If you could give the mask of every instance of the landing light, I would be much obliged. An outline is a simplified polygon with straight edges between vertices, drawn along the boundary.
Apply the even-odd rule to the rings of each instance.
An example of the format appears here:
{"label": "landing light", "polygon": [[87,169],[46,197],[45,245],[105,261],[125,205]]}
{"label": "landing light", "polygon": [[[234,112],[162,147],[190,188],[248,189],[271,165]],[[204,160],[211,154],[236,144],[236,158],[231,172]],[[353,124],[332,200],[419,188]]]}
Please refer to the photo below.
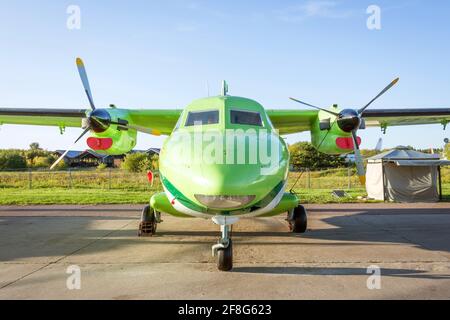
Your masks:
{"label": "landing light", "polygon": [[195,195],[195,197],[200,203],[209,208],[214,209],[236,209],[244,206],[250,203],[254,200],[256,196],[252,195],[244,196],[221,196],[199,195]]}

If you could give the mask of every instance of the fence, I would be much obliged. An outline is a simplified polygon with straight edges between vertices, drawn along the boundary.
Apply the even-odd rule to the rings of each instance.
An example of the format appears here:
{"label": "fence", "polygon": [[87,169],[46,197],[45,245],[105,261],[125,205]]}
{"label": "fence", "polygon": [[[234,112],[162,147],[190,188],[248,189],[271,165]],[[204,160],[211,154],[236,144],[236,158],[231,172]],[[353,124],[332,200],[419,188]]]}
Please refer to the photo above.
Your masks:
{"label": "fence", "polygon": [[[34,189],[53,188],[92,189],[104,189],[127,190],[143,191],[150,190],[162,190],[158,174],[156,174],[153,185],[148,182],[147,177],[145,173],[131,173],[120,169],[88,170],[84,169],[80,170],[71,169],[66,171],[33,170],[23,171],[0,171],[0,188]],[[353,168],[336,168],[317,171],[307,169],[297,172],[290,172],[288,184],[288,190],[294,187],[294,190],[307,189],[344,189],[361,188],[360,183],[355,171]]]}
{"label": "fence", "polygon": [[12,170],[0,172],[0,188],[23,188],[32,189],[55,188],[90,189],[112,189],[141,191],[161,189],[158,176],[157,174],[152,185],[150,184],[145,173],[132,173],[117,169],[93,170],[77,170],[71,169],[64,171],[34,170],[22,171],[14,171]]}
{"label": "fence", "polygon": [[307,169],[303,169],[299,172],[290,172],[290,178],[288,182],[288,190],[294,188],[294,190],[305,189],[340,189],[349,190],[355,188],[362,188],[355,170],[352,168],[333,168],[331,169],[313,170]]}

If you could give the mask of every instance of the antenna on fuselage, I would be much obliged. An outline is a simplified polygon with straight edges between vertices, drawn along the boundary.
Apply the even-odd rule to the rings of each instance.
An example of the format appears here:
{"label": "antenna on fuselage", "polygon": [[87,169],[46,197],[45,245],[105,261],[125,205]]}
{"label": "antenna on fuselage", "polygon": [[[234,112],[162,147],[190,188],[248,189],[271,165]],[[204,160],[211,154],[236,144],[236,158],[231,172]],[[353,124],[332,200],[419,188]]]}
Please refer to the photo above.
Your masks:
{"label": "antenna on fuselage", "polygon": [[226,81],[224,79],[222,82],[222,90],[221,94],[222,96],[226,96],[228,93],[228,85]]}

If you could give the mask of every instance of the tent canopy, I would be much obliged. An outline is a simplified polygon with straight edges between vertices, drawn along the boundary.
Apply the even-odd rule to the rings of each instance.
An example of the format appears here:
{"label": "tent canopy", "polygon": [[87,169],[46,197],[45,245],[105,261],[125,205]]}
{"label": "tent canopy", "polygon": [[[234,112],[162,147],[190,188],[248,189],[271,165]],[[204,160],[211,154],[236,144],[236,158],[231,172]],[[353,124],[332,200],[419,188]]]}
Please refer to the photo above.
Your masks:
{"label": "tent canopy", "polygon": [[375,156],[368,159],[366,187],[369,197],[378,200],[388,200],[400,202],[434,202],[439,201],[440,195],[440,166],[446,165],[450,165],[450,161],[440,159],[439,155],[423,153],[403,147],[398,147]]}
{"label": "tent canopy", "polygon": [[430,154],[424,153],[409,149],[410,148],[400,146],[396,148],[382,153],[374,156],[368,159],[369,162],[387,161],[404,160],[427,160],[425,161],[434,160],[440,160],[440,156],[436,154]]}

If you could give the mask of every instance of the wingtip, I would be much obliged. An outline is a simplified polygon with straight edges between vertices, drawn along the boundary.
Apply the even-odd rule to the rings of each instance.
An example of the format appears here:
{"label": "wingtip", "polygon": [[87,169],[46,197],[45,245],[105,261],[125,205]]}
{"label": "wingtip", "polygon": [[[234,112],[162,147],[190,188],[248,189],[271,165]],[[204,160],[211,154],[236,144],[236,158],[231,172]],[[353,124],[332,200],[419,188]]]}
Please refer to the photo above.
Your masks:
{"label": "wingtip", "polygon": [[77,57],[76,60],[76,64],[79,66],[83,66],[84,65],[83,60],[79,57]]}

